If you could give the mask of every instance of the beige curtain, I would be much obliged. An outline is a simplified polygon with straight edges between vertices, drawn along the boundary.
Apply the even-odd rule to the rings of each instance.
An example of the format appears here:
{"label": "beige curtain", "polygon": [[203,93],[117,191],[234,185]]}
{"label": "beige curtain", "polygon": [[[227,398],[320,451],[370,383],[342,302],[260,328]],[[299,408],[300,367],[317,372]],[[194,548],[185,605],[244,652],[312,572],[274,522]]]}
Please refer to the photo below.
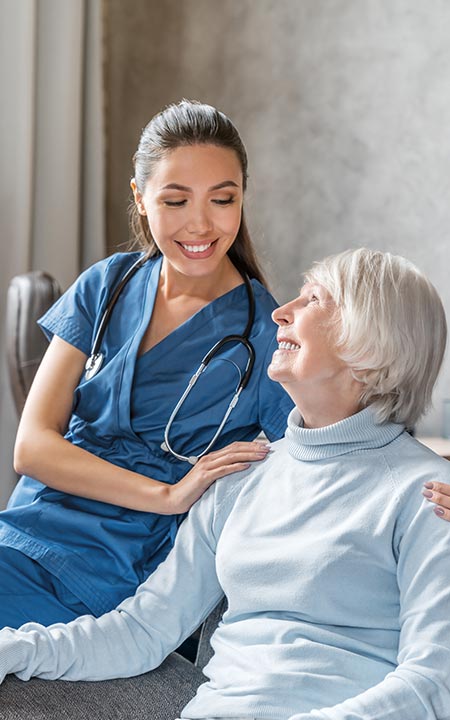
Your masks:
{"label": "beige curtain", "polygon": [[2,100],[0,142],[0,339],[0,507],[4,506],[16,479],[12,469],[12,452],[16,423],[6,372],[4,334],[5,298],[11,276],[33,269],[42,269],[54,274],[64,289],[73,281],[81,269],[104,255],[101,47],[101,1],[95,0],[0,0],[0,87]]}

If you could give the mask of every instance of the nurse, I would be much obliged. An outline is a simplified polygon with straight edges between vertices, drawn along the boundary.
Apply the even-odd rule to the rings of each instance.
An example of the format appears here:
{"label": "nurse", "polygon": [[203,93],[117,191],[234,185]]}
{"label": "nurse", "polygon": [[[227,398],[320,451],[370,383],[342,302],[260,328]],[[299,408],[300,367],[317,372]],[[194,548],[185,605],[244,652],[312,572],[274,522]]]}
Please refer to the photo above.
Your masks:
{"label": "nurse", "polygon": [[[5,511],[0,514],[0,626],[18,627],[26,621],[66,622],[82,614],[102,615],[131,594],[168,554],[185,513],[215,479],[245,468],[266,456],[267,446],[252,441],[262,430],[271,441],[282,436],[292,402],[281,387],[268,379],[266,369],[275,348],[275,329],[270,316],[277,304],[266,289],[244,219],[243,202],[247,176],[247,155],[236,129],[227,117],[210,106],[184,101],[161,112],[145,127],[134,160],[132,224],[140,249],[136,252],[118,253],[87,269],[39,322],[51,342],[32,387],[20,422],[15,449],[15,468],[22,476]],[[243,279],[249,277],[256,307],[249,339],[255,351],[255,363],[248,383],[212,449],[193,466],[162,448],[166,425],[189,380],[212,345],[229,334],[241,335],[248,324],[250,296]],[[177,414],[170,429],[170,444],[178,455],[199,456],[214,436],[245,367],[248,358],[242,343],[228,343],[209,365]],[[103,364],[96,374],[85,373],[85,365],[107,301],[125,273],[139,258],[145,260],[121,292],[102,337]]]}

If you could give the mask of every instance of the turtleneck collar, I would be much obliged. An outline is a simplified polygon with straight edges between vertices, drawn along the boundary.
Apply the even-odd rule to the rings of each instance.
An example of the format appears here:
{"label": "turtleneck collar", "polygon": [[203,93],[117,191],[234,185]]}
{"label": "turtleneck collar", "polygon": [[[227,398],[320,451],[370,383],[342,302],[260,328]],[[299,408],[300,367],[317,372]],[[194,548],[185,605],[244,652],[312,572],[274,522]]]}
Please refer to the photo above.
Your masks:
{"label": "turtleneck collar", "polygon": [[403,425],[390,422],[382,424],[377,423],[373,409],[369,407],[357,413],[334,424],[320,428],[312,429],[307,429],[302,426],[303,420],[297,408],[292,409],[288,419],[288,425],[285,435],[288,445],[289,452],[294,458],[304,461],[313,461],[341,456],[352,452],[382,447],[390,443],[404,431]]}

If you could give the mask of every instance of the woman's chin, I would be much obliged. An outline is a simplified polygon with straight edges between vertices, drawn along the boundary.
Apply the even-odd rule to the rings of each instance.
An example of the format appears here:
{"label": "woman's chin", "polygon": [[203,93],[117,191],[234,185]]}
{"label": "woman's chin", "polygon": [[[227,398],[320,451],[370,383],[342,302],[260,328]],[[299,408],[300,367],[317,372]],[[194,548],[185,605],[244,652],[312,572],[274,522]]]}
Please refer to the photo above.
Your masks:
{"label": "woman's chin", "polygon": [[267,374],[270,379],[274,381],[278,381],[278,374],[276,364],[275,366],[272,360],[271,362],[267,369]]}
{"label": "woman's chin", "polygon": [[284,354],[279,350],[275,350],[272,357],[271,361],[268,367],[267,372],[268,376],[273,380],[278,382],[282,382],[282,378],[286,376],[286,364]]}
{"label": "woman's chin", "polygon": [[267,372],[268,376],[270,379],[283,385],[283,383],[289,380],[288,374],[286,372],[282,367],[277,365],[272,362],[268,367]]}

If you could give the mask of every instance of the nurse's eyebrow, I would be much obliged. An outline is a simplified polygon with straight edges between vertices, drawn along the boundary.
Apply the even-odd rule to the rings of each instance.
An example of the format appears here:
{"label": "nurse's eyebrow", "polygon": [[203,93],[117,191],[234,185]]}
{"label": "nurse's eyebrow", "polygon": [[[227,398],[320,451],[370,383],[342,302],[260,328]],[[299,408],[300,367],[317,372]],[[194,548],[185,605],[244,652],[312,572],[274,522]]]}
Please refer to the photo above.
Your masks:
{"label": "nurse's eyebrow", "polygon": [[234,187],[238,188],[239,186],[238,184],[231,180],[226,180],[222,182],[209,188],[208,187],[208,191],[212,191],[217,190],[228,187]]}
{"label": "nurse's eyebrow", "polygon": [[[231,180],[226,180],[222,182],[208,188],[208,192],[218,190],[227,187],[234,187],[238,188],[239,186],[237,183]],[[192,188],[176,183],[169,183],[163,187],[163,190],[178,190],[186,192],[192,192]]]}

